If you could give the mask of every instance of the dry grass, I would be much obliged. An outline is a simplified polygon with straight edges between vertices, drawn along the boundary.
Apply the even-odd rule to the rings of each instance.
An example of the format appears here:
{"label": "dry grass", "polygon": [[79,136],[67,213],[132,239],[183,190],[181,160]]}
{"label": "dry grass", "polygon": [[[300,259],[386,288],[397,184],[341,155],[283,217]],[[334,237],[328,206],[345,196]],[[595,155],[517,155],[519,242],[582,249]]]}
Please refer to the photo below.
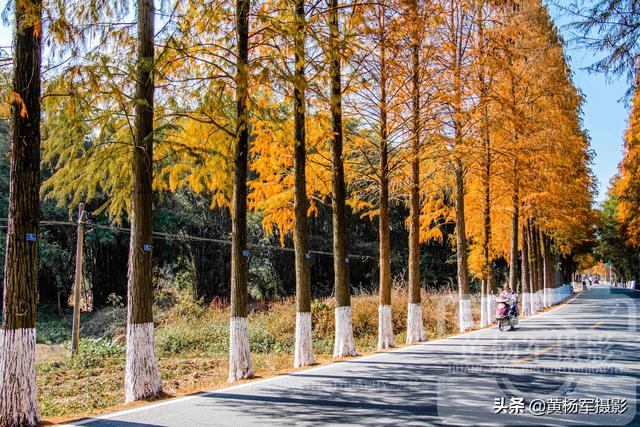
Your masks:
{"label": "dry grass", "polygon": [[[157,318],[156,338],[161,374],[167,396],[175,396],[226,385],[228,340],[228,308],[203,307],[187,302],[181,302]],[[50,360],[40,348],[37,379],[39,400],[42,416],[53,421],[95,414],[123,404],[124,348],[119,344],[105,346],[88,344],[82,354],[73,360],[58,351],[52,352]],[[268,308],[250,313],[250,337],[254,370],[258,377],[268,377],[292,370],[295,318],[293,298],[270,304]],[[448,291],[423,291],[422,297],[425,332],[430,340],[457,332],[458,295]],[[352,298],[353,323],[358,352],[363,355],[374,351],[377,338],[377,295],[359,295]],[[314,353],[319,364],[330,363],[333,344],[333,302],[329,300],[313,301]],[[392,298],[394,330],[397,344],[404,344],[405,336],[408,295],[404,289],[398,288],[393,290]],[[479,303],[474,300],[474,317],[478,320]],[[123,340],[119,335],[114,340]]]}

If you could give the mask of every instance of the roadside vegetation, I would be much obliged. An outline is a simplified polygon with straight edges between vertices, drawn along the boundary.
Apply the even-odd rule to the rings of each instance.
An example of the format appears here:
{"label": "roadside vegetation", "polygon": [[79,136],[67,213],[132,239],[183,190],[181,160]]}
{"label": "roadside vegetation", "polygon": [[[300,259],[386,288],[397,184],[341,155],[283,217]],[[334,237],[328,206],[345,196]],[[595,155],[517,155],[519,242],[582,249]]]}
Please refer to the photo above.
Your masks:
{"label": "roadside vegetation", "polygon": [[[125,326],[126,308],[118,304],[85,315],[79,354],[71,359],[68,354],[68,341],[70,337],[70,318],[60,318],[56,315],[40,315],[38,326],[38,347],[37,382],[40,408],[42,416],[53,421],[93,414],[124,403]],[[179,293],[163,296],[162,304],[156,304],[156,347],[166,396],[179,395],[226,385],[228,376],[229,308],[216,303],[207,305]],[[292,297],[262,305],[256,304],[249,316],[249,336],[255,370],[258,377],[266,377],[290,370],[293,358],[295,323],[295,308]],[[456,292],[448,289],[422,291],[425,332],[430,340],[457,332],[458,301]],[[354,296],[352,301],[354,334],[359,355],[375,351],[377,336],[377,294],[362,294]],[[330,363],[333,349],[333,301],[329,299],[312,300],[314,350],[318,364]],[[393,290],[393,327],[399,344],[405,342],[408,296],[405,287],[395,286]],[[479,303],[474,300],[474,317],[479,318]]]}

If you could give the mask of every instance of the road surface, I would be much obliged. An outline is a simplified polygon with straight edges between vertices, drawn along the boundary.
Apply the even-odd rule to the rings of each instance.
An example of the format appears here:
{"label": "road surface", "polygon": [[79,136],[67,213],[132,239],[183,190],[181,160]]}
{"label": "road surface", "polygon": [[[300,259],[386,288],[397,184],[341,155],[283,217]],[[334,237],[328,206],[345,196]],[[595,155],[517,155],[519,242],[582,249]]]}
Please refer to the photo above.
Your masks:
{"label": "road surface", "polygon": [[115,426],[303,425],[482,425],[640,425],[636,400],[640,375],[640,341],[638,337],[638,314],[640,291],[593,287],[566,304],[546,313],[521,321],[517,330],[500,332],[496,327],[375,355],[359,358],[215,391],[168,400],[94,418],[77,421],[74,425]]}

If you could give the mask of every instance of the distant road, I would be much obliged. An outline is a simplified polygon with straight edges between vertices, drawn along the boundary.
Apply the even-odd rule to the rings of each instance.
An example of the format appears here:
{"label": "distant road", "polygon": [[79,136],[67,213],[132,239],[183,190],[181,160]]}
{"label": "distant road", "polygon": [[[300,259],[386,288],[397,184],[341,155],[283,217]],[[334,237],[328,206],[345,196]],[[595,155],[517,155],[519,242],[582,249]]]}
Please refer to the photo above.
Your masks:
{"label": "distant road", "polygon": [[215,391],[170,400],[79,421],[75,425],[114,426],[305,425],[380,425],[384,424],[419,425],[515,425],[639,425],[637,394],[640,375],[640,342],[638,334],[639,291],[593,287],[565,305],[546,313],[521,321],[517,331],[501,332],[492,328],[385,353],[359,358]]}

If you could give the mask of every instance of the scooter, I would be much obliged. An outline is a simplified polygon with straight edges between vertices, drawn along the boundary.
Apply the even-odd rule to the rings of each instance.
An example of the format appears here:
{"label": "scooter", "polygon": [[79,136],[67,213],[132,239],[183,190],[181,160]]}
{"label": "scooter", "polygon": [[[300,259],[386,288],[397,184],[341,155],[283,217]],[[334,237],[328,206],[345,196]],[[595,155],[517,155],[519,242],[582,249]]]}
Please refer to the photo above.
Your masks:
{"label": "scooter", "polygon": [[506,326],[509,325],[509,330],[513,330],[518,323],[519,318],[519,314],[517,299],[513,302],[513,306],[509,303],[512,302],[508,299],[500,297],[496,298],[496,321],[497,321],[499,330],[503,331]]}

